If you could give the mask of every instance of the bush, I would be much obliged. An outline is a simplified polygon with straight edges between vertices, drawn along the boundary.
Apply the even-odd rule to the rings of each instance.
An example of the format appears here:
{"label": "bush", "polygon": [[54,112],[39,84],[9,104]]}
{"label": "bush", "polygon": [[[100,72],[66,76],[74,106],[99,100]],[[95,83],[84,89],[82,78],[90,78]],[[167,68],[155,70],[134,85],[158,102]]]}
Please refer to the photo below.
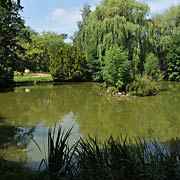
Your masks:
{"label": "bush", "polygon": [[130,77],[130,64],[128,60],[128,56],[126,51],[124,51],[120,48],[118,46],[114,46],[107,51],[105,57],[105,65],[103,69],[103,78],[107,83],[107,84],[111,86],[115,86],[120,89],[124,89],[126,85],[129,81]]}
{"label": "bush", "polygon": [[146,96],[155,95],[157,93],[158,89],[156,82],[152,80],[152,77],[150,76],[144,75],[142,76],[138,75],[140,76],[136,76],[135,80],[131,83],[126,86],[126,90],[130,95],[137,96]]}
{"label": "bush", "polygon": [[110,94],[118,93],[119,92],[117,88],[113,86],[111,86],[107,88],[107,93]]}
{"label": "bush", "polygon": [[145,72],[145,73],[147,76],[151,76],[154,80],[162,80],[163,78],[163,77],[160,71],[159,66],[159,61],[157,57],[152,53],[149,53],[147,57],[146,58],[144,66]]}
{"label": "bush", "polygon": [[69,44],[64,43],[62,44],[56,44],[52,45],[50,55],[50,72],[52,76],[55,81],[80,81],[85,80],[86,69],[85,66],[85,58],[83,54],[74,46],[69,45]]}

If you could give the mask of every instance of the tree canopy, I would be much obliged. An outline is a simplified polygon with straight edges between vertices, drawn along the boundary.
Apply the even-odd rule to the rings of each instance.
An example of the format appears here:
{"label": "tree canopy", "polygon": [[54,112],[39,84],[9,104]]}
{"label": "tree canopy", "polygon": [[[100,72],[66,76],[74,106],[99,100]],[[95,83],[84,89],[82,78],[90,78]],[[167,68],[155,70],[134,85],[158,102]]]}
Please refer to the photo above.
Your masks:
{"label": "tree canopy", "polygon": [[20,11],[22,10],[22,6],[20,5],[20,1],[6,0],[0,0],[0,84],[2,84],[10,82],[13,80],[13,71],[20,68],[21,61],[23,57],[24,49],[20,43],[20,37],[25,36],[25,34],[23,34],[24,22],[20,15]]}
{"label": "tree canopy", "polygon": [[73,44],[67,43],[64,40],[69,36],[66,34],[60,34],[52,32],[48,32],[38,33],[34,31],[29,27],[25,27],[24,22],[20,15],[23,8],[19,1],[11,0],[0,0],[0,84],[12,82],[14,71],[24,72],[25,67],[33,71],[37,71],[50,72],[55,80],[76,81],[83,80],[104,81],[119,88],[124,88],[127,84],[132,82],[142,76],[152,76],[148,79],[153,79],[158,80],[161,75],[161,71],[163,71],[166,79],[179,81],[180,77],[180,52],[179,48],[180,16],[180,6],[174,6],[161,15],[149,16],[150,10],[147,4],[133,0],[103,0],[96,7],[94,11],[91,10],[90,6],[86,3],[81,11],[82,20],[77,23],[78,28],[73,37]]}
{"label": "tree canopy", "polygon": [[81,27],[75,39],[75,45],[78,40],[82,41],[83,46],[85,55],[88,62],[89,71],[92,75],[93,79],[103,79],[101,71],[104,65],[104,58],[106,53],[112,46],[116,46],[120,47],[128,53],[128,60],[135,61],[138,57],[140,62],[136,62],[140,72],[144,70],[139,64],[145,60],[146,48],[148,38],[147,31],[148,26],[149,22],[146,18],[147,13],[149,12],[149,8],[146,4],[137,2],[133,0],[124,1],[124,0],[119,1],[115,0],[103,0],[100,5],[96,7],[95,11],[91,12],[86,20],[86,23],[80,23],[85,27]]}

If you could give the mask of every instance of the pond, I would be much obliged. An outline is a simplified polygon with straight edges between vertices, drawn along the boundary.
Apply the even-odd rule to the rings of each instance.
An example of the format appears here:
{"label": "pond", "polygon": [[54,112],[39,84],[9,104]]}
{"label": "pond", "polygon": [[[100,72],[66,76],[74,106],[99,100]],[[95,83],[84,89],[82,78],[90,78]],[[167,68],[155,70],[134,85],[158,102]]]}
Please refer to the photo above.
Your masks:
{"label": "pond", "polygon": [[180,133],[180,83],[169,83],[165,82],[163,85],[166,90],[155,96],[139,98],[133,98],[133,97],[118,99],[114,99],[104,94],[101,89],[99,84],[93,83],[50,84],[33,86],[24,86],[18,87],[8,90],[4,90],[0,92],[0,148],[1,146],[0,155],[3,155],[7,159],[13,161],[20,161],[26,163],[30,166],[36,168],[43,157],[37,146],[32,139],[33,139],[39,144],[43,151],[43,154],[47,143],[47,136],[48,128],[53,126],[55,124],[61,124],[64,129],[68,129],[73,126],[72,135],[70,141],[75,141],[80,137],[86,138],[89,135],[97,138],[101,140],[108,138],[111,134],[116,137],[119,135],[128,136],[132,138],[144,138],[147,140],[156,139],[164,143],[169,141],[175,137],[179,137]]}

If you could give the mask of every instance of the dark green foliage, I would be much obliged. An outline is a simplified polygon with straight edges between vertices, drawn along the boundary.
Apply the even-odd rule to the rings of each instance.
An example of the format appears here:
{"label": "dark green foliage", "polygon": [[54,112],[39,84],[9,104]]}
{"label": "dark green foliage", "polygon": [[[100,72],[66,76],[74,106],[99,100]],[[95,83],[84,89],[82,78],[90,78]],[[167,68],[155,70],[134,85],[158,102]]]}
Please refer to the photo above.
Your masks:
{"label": "dark green foliage", "polygon": [[145,73],[147,76],[151,76],[154,80],[161,80],[163,77],[161,73],[160,72],[159,65],[159,61],[157,57],[152,53],[149,53],[146,58],[144,66],[145,72]]}
{"label": "dark green foliage", "polygon": [[168,80],[179,81],[180,75],[179,76],[180,68],[179,62],[180,60],[179,58],[180,54],[179,46],[180,40],[179,42],[180,22],[179,18],[180,10],[180,6],[178,5],[179,6],[174,6],[169,9],[164,14],[153,17],[154,27],[154,35],[153,39],[154,43],[154,51],[156,55],[159,59],[160,65],[160,67],[162,70],[167,72],[166,77]]}
{"label": "dark green foliage", "polygon": [[105,65],[103,69],[103,78],[107,84],[111,86],[115,86],[120,89],[124,89],[126,85],[130,80],[130,62],[128,61],[128,57],[127,52],[116,46],[111,48],[106,52],[105,58],[104,56],[105,61]]}
{"label": "dark green foliage", "polygon": [[13,78],[13,71],[17,69],[19,69],[20,66],[19,66],[22,59],[22,54],[24,53],[24,49],[22,47],[19,43],[19,38],[22,34],[21,35],[21,31],[24,27],[24,23],[20,16],[19,12],[23,9],[20,5],[20,1],[17,2],[12,0],[0,0],[0,84],[2,84],[12,82]]}
{"label": "dark green foliage", "polygon": [[155,95],[158,91],[159,90],[156,82],[153,80],[151,76],[142,75],[144,76],[142,76],[138,75],[140,76],[136,76],[135,80],[126,86],[126,90],[130,95],[137,96],[146,96]]}
{"label": "dark green foliage", "polygon": [[76,144],[74,145],[70,148],[68,145],[68,141],[71,131],[71,129],[66,132],[60,127],[59,127],[57,132],[57,136],[55,138],[56,128],[55,126],[52,132],[51,128],[48,133],[48,157],[47,168],[50,179],[54,180],[59,178],[66,177],[70,177],[75,174],[75,170],[73,160],[72,162],[72,157],[73,159],[75,150],[76,146]]}
{"label": "dark green foliage", "polygon": [[180,27],[173,35],[169,43],[167,50],[167,56],[166,56],[168,68],[167,70],[168,78],[169,80],[180,81],[180,37],[179,39],[180,35]]}
{"label": "dark green foliage", "polygon": [[85,77],[86,67],[84,55],[74,46],[64,43],[61,44],[57,43],[59,44],[54,44],[51,46],[50,55],[50,71],[52,76],[55,81],[80,81],[85,80]]}
{"label": "dark green foliage", "polygon": [[8,67],[5,65],[0,64],[0,84],[4,84],[12,82],[13,78],[13,71],[11,67]]}
{"label": "dark green foliage", "polygon": [[[120,138],[116,140],[112,137],[108,138],[103,144],[96,139],[90,137],[86,140],[82,139],[72,147],[73,150],[71,154],[68,147],[67,141],[70,135],[70,129],[66,134],[59,128],[57,138],[54,138],[54,132],[50,131],[49,136],[49,145],[50,152],[49,157],[51,164],[52,170],[44,171],[45,175],[42,171],[45,177],[53,177],[53,179],[59,179],[92,180],[117,180],[121,179],[126,180],[155,180],[153,179],[162,180],[170,180],[168,179],[178,180],[180,177],[180,169],[179,160],[180,156],[178,152],[179,144],[175,149],[171,149],[164,145],[160,143],[155,141],[151,141],[147,142],[139,140],[133,142],[128,138]],[[65,172],[64,174],[61,172]]]}
{"label": "dark green foliage", "polygon": [[[149,22],[145,18],[148,11],[148,6],[142,3],[137,2],[133,0],[124,1],[122,0],[118,1],[114,0],[103,0],[100,5],[96,7],[95,11],[87,13],[88,14],[85,22],[80,23],[79,31],[75,35],[74,42],[76,46],[81,47],[81,49],[84,53],[86,57],[87,65],[87,69],[93,80],[103,80],[103,68],[105,64],[105,57],[107,52],[110,48],[115,46],[121,48],[126,51],[127,55],[127,60],[131,61],[131,70],[134,74],[136,67],[139,67],[138,71],[143,72],[143,63],[146,55],[147,47],[148,36],[146,36]],[[84,10],[86,13],[88,8],[84,8]]]}

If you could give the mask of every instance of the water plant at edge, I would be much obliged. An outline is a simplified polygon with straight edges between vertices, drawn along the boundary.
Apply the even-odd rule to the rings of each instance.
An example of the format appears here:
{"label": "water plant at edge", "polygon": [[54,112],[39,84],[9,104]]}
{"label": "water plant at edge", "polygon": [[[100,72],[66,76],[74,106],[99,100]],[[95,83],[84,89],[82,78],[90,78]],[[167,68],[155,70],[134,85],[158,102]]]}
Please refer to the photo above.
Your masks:
{"label": "water plant at edge", "polygon": [[48,157],[46,163],[46,169],[40,174],[45,177],[42,179],[55,180],[94,180],[163,180],[180,180],[180,165],[179,140],[175,140],[173,144],[178,144],[173,148],[156,141],[147,141],[139,139],[138,140],[120,136],[115,140],[112,136],[102,143],[96,138],[90,137],[86,139],[81,139],[72,145],[68,145],[68,140],[71,134],[72,127],[69,131],[62,130],[61,125],[56,132],[56,127],[52,130],[50,127],[48,134]]}

